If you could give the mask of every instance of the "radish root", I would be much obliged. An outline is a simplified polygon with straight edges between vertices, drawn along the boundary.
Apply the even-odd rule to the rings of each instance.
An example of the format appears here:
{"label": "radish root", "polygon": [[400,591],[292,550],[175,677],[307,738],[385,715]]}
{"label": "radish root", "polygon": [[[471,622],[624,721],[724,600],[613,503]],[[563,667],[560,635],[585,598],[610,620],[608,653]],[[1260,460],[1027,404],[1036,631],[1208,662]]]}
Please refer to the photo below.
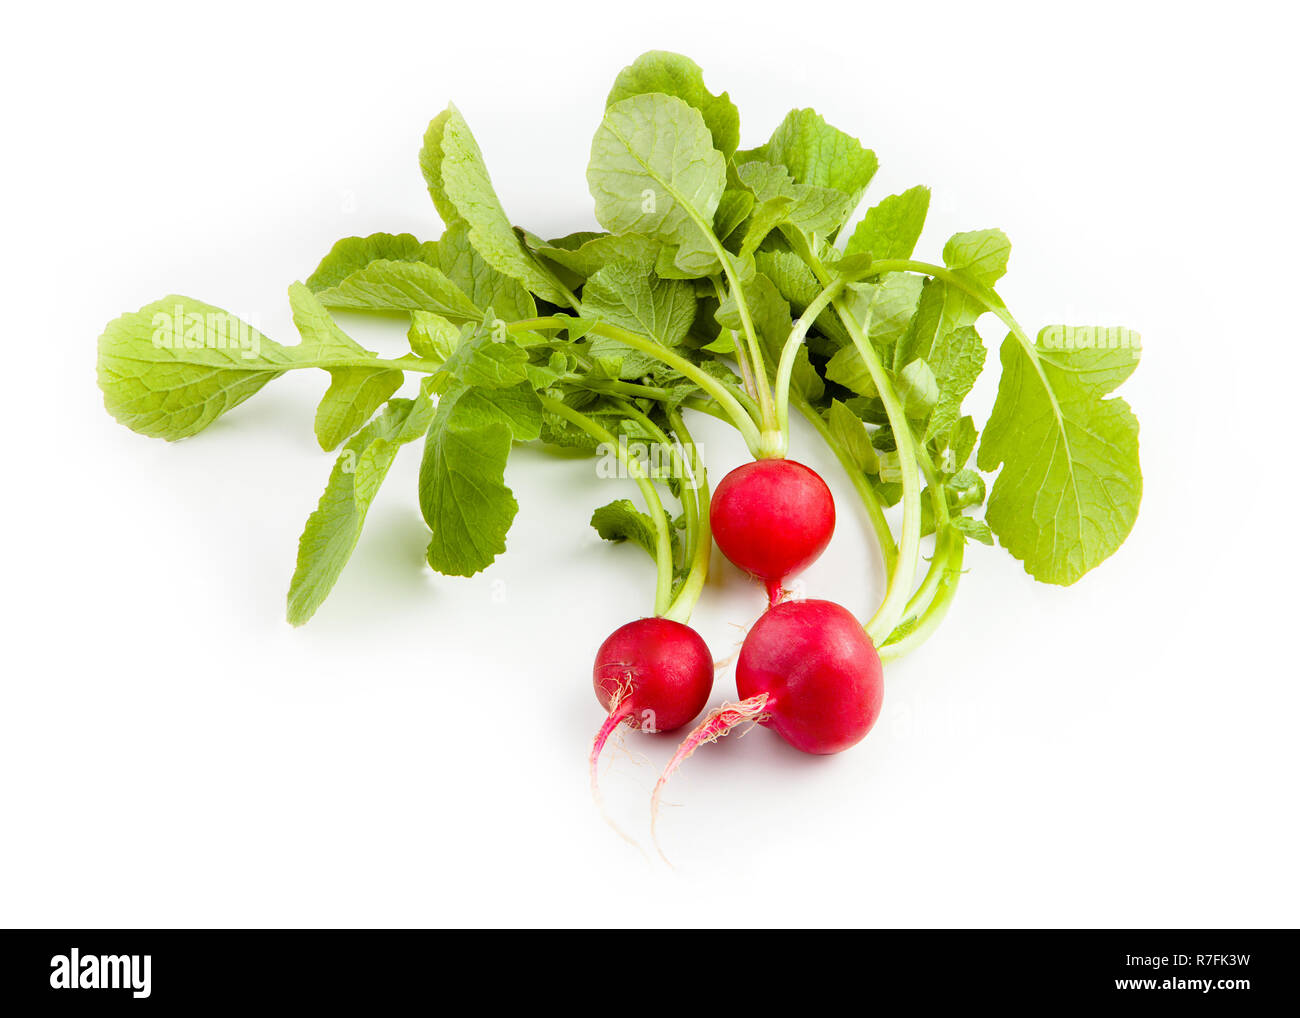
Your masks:
{"label": "radish root", "polygon": [[620,710],[616,704],[598,731],[593,743],[589,759],[591,787],[593,799],[599,807],[602,803],[599,787],[598,765],[600,757],[609,738],[617,728],[625,722],[631,720],[631,712]]}
{"label": "radish root", "polygon": [[589,757],[591,792],[593,800],[603,820],[622,840],[635,847],[645,856],[644,848],[614,821],[605,808],[599,786],[599,776],[598,765],[601,754],[610,736],[625,722],[635,728],[636,722],[630,711],[620,709],[621,701],[612,705],[611,711],[601,726],[594,740]]}
{"label": "radish root", "polygon": [[766,711],[770,694],[762,693],[756,696],[731,704],[725,704],[709,712],[704,719],[681,743],[659,778],[653,790],[651,802],[651,834],[656,849],[663,861],[670,864],[658,840],[656,828],[662,791],[668,780],[684,761],[703,745],[714,742],[726,735],[736,726],[745,722],[758,723],[768,718]]}

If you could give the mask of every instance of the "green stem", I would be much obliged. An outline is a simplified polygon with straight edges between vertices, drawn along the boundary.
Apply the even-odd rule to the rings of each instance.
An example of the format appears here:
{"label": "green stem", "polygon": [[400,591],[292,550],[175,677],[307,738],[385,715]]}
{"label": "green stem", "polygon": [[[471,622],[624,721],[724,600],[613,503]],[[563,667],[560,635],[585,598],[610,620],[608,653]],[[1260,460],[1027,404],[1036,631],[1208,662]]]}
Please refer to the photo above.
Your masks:
{"label": "green stem", "polygon": [[620,380],[596,380],[584,375],[568,374],[557,380],[561,383],[572,384],[597,393],[622,396],[637,399],[648,399],[662,402],[671,398],[671,394],[664,388]]}
{"label": "green stem", "polygon": [[[920,472],[913,434],[901,402],[873,347],[841,296],[835,296],[832,304],[869,372],[882,402],[895,440],[902,476],[904,516],[899,551],[898,567],[890,579],[882,603],[864,628],[877,646],[897,626],[914,580],[920,551],[921,503]],[[808,249],[807,260],[823,287],[830,285],[831,279],[818,258]]]}
{"label": "green stem", "polygon": [[[672,468],[678,478],[688,478],[692,473],[677,442],[673,441],[649,416],[624,400],[615,398],[613,402],[625,415],[641,424],[662,448],[667,449],[672,460]],[[681,501],[686,527],[682,561],[678,564],[684,572],[687,567],[686,557],[694,546],[697,509],[694,498],[683,497]]]}
{"label": "green stem", "polygon": [[866,511],[882,555],[886,585],[893,576],[898,557],[898,548],[881,505],[867,477],[840,443],[835,440],[826,422],[816,410],[801,397],[795,396],[791,398],[795,407],[814,427],[845,470]]}
{"label": "green stem", "polygon": [[[759,431],[753,419],[738,400],[721,381],[708,374],[691,362],[668,348],[637,333],[606,322],[596,322],[591,325],[590,332],[619,342],[645,353],[678,371],[714,398],[727,413],[733,425],[742,433],[752,454],[757,457],[761,443]],[[550,328],[568,328],[573,320],[567,316],[555,316],[550,318],[535,318],[512,323],[507,327],[510,331]]]}
{"label": "green stem", "polygon": [[[737,337],[734,331],[723,326],[719,326],[719,338],[725,333],[730,336],[733,348],[733,354],[742,379],[743,389],[753,402],[756,398],[758,392],[744,343],[737,343]],[[710,278],[716,299],[720,306],[726,299],[726,293],[719,277],[715,275]],[[761,420],[761,411],[755,419]],[[753,405],[758,406],[755,401]]]}
{"label": "green stem", "polygon": [[895,627],[904,607],[919,559],[921,522],[921,496],[920,475],[912,432],[903,407],[886,372],[849,310],[836,298],[834,304],[870,374],[882,401],[894,436],[902,476],[903,498],[903,521],[898,566],[887,587],[885,596],[875,614],[865,627],[869,636],[877,643]]}
{"label": "green stem", "polygon": [[782,436],[783,453],[789,442],[789,415],[790,387],[793,370],[797,355],[812,324],[831,301],[840,293],[846,281],[841,277],[830,284],[809,304],[792,329],[782,349],[774,384],[775,391],[777,424]]}
{"label": "green stem", "polygon": [[[693,494],[696,528],[692,562],[686,577],[666,617],[684,623],[688,621],[692,611],[703,591],[707,576],[712,547],[712,538],[709,519],[710,494],[705,467],[700,459],[696,445],[678,410],[668,410],[668,417],[673,430],[682,442],[690,473],[686,479],[687,491]],[[693,498],[688,496],[686,500],[688,507]]]}
{"label": "green stem", "polygon": [[944,493],[933,465],[926,457],[920,457],[921,468],[930,491],[935,523],[936,544],[933,557],[924,580],[908,601],[903,612],[903,622],[914,617],[931,598],[943,572],[943,566],[950,551],[949,545],[952,539],[949,530],[950,515]]}
{"label": "green stem", "polygon": [[610,432],[588,417],[558,400],[538,393],[539,399],[546,410],[569,421],[599,442],[608,444],[615,452],[624,467],[639,486],[656,533],[656,562],[658,574],[655,601],[655,616],[662,616],[668,611],[672,596],[673,568],[671,540],[667,516],[658,494],[639,462],[628,456],[626,451]]}
{"label": "green stem", "polygon": [[408,356],[396,359],[388,359],[373,357],[351,358],[325,358],[317,360],[303,360],[283,365],[284,370],[315,368],[327,370],[349,368],[383,368],[402,371],[415,371],[432,375],[442,371],[442,362],[432,361]]}
{"label": "green stem", "polygon": [[956,540],[947,561],[943,574],[936,587],[934,597],[911,632],[896,642],[879,646],[879,655],[883,661],[893,661],[920,647],[938,627],[943,620],[950,606],[962,574],[962,565],[964,550],[964,541]]}
{"label": "green stem", "polygon": [[732,294],[735,298],[747,344],[757,390],[756,397],[762,412],[761,423],[764,431],[775,430],[775,410],[764,364],[764,359],[740,280],[730,254],[714,234],[711,223],[703,220],[689,202],[674,193],[674,196],[695,222],[718,257]]}

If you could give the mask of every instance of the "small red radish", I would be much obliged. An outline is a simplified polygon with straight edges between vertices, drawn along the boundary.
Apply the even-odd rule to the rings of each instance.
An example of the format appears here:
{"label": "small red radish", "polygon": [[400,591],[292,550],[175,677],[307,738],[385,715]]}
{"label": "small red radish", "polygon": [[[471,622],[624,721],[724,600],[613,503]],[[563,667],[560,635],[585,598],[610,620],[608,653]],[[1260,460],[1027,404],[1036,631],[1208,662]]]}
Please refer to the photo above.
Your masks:
{"label": "small red radish", "polygon": [[710,523],[716,545],[731,562],[764,582],[772,605],[780,599],[784,582],[812,564],[826,548],[834,530],[835,512],[832,494],[823,479],[809,467],[788,459],[762,459],[742,465],[728,473],[717,486],[710,504]]}
{"label": "small red radish", "polygon": [[657,815],[660,792],[673,771],[700,746],[724,736],[735,726],[748,720],[769,727],[797,749],[812,754],[834,754],[855,745],[868,733],[880,713],[883,694],[883,675],[878,653],[856,618],[842,606],[822,599],[776,603],[755,623],[744,642],[737,662],[736,679],[740,702],[716,708],[683,741],[656,784],[652,798],[652,822]]}
{"label": "small red radish", "polygon": [[856,744],[869,732],[880,712],[883,694],[883,674],[879,656],[859,621],[846,608],[824,599],[778,603],[760,618],[745,640],[736,667],[737,692],[746,701],[763,698],[764,725],[773,729],[795,748],[811,754],[836,754]]}
{"label": "small red radish", "polygon": [[590,756],[592,788],[598,798],[598,761],[604,746],[611,734],[622,724],[648,732],[672,731],[694,720],[706,705],[712,689],[715,667],[707,645],[695,630],[679,622],[658,617],[636,619],[614,631],[598,649],[593,670],[593,683],[597,698],[609,714],[594,740]]}

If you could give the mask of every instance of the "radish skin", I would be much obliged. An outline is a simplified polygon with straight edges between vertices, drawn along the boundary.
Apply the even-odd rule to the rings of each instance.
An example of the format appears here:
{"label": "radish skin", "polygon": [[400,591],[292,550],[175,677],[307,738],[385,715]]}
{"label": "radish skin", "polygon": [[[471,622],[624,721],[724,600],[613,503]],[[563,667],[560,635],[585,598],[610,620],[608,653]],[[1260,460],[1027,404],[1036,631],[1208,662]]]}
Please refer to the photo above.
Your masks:
{"label": "radish skin", "polygon": [[879,716],[883,697],[883,671],[878,653],[856,618],[844,607],[826,600],[803,600],[776,604],[753,626],[742,647],[736,670],[737,691],[743,699],[767,696],[763,725],[771,728],[794,747],[809,754],[828,755],[850,748],[867,735]]}
{"label": "radish skin", "polygon": [[716,487],[710,506],[710,522],[715,542],[730,562],[764,582],[771,605],[782,598],[784,583],[811,565],[825,550],[834,531],[835,513],[832,495],[824,481],[813,469],[788,459],[765,459],[745,464],[729,472]]}
{"label": "radish skin", "polygon": [[598,799],[598,762],[608,738],[622,725],[649,732],[671,731],[692,722],[705,707],[712,689],[714,671],[712,655],[703,639],[690,626],[664,618],[643,618],[620,627],[604,641],[598,651],[593,668],[593,686],[598,700],[608,713],[593,742],[589,761],[593,794]]}

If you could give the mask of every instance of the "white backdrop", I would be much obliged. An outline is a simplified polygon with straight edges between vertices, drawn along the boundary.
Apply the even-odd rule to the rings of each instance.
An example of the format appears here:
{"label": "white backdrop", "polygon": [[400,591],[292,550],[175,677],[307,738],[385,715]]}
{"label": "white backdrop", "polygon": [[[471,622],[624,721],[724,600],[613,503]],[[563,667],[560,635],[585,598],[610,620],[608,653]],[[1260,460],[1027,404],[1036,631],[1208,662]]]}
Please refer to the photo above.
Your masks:
{"label": "white backdrop", "polygon": [[[1294,402],[1297,256],[1295,15],[1283,5],[925,4],[720,5],[688,4],[225,4],[204,13],[168,3],[11,11],[0,74],[6,96],[2,273],[7,325],[4,670],[0,736],[0,921],[6,925],[779,924],[1296,925],[1297,905]],[[603,545],[586,524],[592,507],[618,495],[584,463],[520,448],[507,473],[521,506],[505,558],[474,580],[439,578],[422,566],[424,531],[414,496],[418,448],[400,458],[338,589],[305,629],[282,622],[299,530],[331,468],[310,430],[324,376],[286,376],[198,438],[172,445],[134,435],[107,418],[94,382],[94,343],[107,320],[172,291],[204,298],[296,343],[284,294],[341,235],[441,231],[414,158],[427,120],[452,99],[469,119],[510,215],[544,235],[594,226],[583,169],[606,89],[619,69],[648,47],[686,51],[740,105],[744,145],[760,143],[789,107],[809,105],[875,149],[882,163],[869,198],[926,182],[935,194],[920,252],[933,258],[952,231],[1000,225],[1015,245],[1002,292],[1024,323],[1128,324],[1144,334],[1143,365],[1122,391],[1141,417],[1146,496],[1135,532],[1117,555],[1070,590],[1035,585],[1003,550],[975,547],[951,618],[924,649],[888,670],[884,715],[868,741],[835,759],[804,758],[763,729],[697,753],[674,783],[660,830],[675,869],[649,860],[609,831],[589,801],[583,760],[601,714],[590,689],[590,658],[607,632],[650,608],[654,572],[640,551]],[[879,571],[843,478],[807,431],[796,431],[793,453],[825,472],[842,510],[832,550],[806,575],[806,590],[869,614],[881,592]],[[612,814],[644,842],[648,791],[674,740],[630,735],[603,780]],[[695,623],[720,657],[761,609],[761,593],[715,555],[715,571]],[[746,457],[734,433],[699,424],[714,479]],[[401,331],[357,325],[361,340],[397,352]],[[992,399],[993,369],[974,395],[981,420]],[[735,693],[726,671],[714,699]]]}

